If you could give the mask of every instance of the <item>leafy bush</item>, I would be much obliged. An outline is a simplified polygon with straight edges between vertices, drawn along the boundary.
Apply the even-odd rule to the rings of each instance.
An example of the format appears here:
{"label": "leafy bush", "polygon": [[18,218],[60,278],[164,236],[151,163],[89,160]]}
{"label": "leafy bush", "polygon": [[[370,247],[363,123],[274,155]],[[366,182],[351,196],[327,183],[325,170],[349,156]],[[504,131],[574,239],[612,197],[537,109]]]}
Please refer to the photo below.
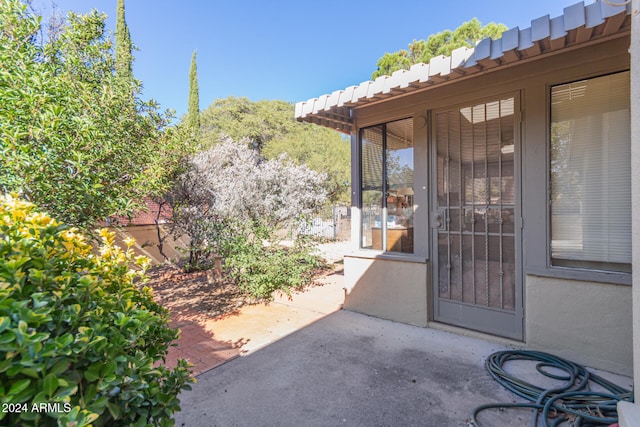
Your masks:
{"label": "leafy bush", "polygon": [[[315,172],[303,165],[296,165],[283,156],[276,159],[262,160],[257,151],[249,149],[245,142],[236,142],[227,137],[212,149],[196,154],[191,158],[190,169],[177,179],[173,190],[166,198],[173,208],[174,236],[188,235],[190,240],[188,265],[193,269],[206,268],[208,257],[212,253],[220,253],[226,241],[236,241],[236,237],[243,239],[255,232],[255,224],[262,224],[272,228],[313,211],[324,203],[326,195],[323,185],[326,175]],[[251,253],[239,243],[244,252]]]}
{"label": "leafy bush", "polygon": [[311,253],[308,239],[300,238],[296,241],[293,247],[283,247],[272,238],[273,234],[267,226],[256,226],[250,234],[237,234],[235,239],[229,240],[225,248],[225,263],[229,270],[231,275],[242,291],[257,299],[269,299],[273,291],[280,290],[288,294],[293,290],[302,288],[312,282],[315,271],[323,265],[319,258]]}
{"label": "leafy bush", "polygon": [[[191,382],[187,362],[182,359],[172,371],[158,363],[167,353],[169,343],[177,338],[178,332],[168,327],[168,312],[152,300],[150,288],[138,289],[144,280],[145,257],[134,258],[131,249],[124,251],[114,245],[114,235],[106,230],[101,231],[102,243],[99,255],[92,253],[92,248],[78,232],[35,210],[34,205],[6,196],[0,196],[0,403],[14,404],[13,412],[0,411],[0,425],[107,425],[173,425],[172,414],[180,409],[177,394]],[[49,404],[49,411],[37,412],[32,405]],[[141,272],[128,268],[133,263],[139,264]]]}
{"label": "leafy bush", "polygon": [[42,40],[41,18],[30,12],[29,1],[3,0],[0,4],[0,183],[0,191],[20,193],[22,197],[37,203],[63,222],[86,229],[93,227],[96,222],[116,214],[128,215],[143,206],[143,196],[163,194],[170,186],[174,173],[179,173],[183,158],[191,151],[192,141],[184,127],[171,127],[172,114],[162,111],[154,101],[143,101],[140,83],[123,79],[116,74],[112,40],[105,31],[105,15],[94,10],[86,15],[69,14],[51,34],[56,36]]}

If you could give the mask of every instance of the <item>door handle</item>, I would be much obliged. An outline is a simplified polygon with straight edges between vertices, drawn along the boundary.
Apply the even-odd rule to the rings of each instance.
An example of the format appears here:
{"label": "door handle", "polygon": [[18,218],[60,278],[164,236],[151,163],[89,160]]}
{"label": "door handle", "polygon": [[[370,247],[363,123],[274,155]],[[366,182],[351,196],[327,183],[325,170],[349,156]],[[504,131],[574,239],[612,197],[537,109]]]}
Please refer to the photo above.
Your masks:
{"label": "door handle", "polygon": [[445,209],[441,209],[432,213],[432,228],[442,231],[445,231],[447,228],[446,214],[446,210]]}

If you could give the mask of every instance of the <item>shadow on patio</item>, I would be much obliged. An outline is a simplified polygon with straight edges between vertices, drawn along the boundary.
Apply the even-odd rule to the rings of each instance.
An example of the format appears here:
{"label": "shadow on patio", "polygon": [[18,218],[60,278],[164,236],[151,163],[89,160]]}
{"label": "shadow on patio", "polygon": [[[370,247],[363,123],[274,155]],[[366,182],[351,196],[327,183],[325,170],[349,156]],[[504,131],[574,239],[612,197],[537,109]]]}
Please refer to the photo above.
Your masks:
{"label": "shadow on patio", "polygon": [[[176,415],[176,426],[329,426],[340,425],[385,426],[395,425],[446,426],[469,426],[472,411],[479,405],[498,402],[507,403],[524,401],[500,386],[485,370],[484,361],[493,352],[512,349],[506,345],[434,329],[411,326],[348,311],[337,311],[335,300],[340,298],[342,277],[338,274],[326,276],[326,284],[294,295],[293,299],[280,297],[270,304],[241,307],[239,312],[214,321],[202,327],[224,342],[237,344],[238,354],[245,355],[201,374],[192,391],[180,394],[182,411]],[[492,427],[529,425],[530,411],[512,409],[504,411],[487,411],[478,416],[483,425]],[[631,378],[597,372],[624,387],[630,387]],[[524,377],[535,384],[546,386],[545,379],[537,377],[533,367],[533,377]],[[523,366],[517,366],[518,373],[523,373]]]}
{"label": "shadow on patio", "polygon": [[[171,312],[171,327],[180,328],[181,334],[176,346],[170,347],[165,365],[172,367],[180,357],[186,359],[193,365],[193,374],[198,375],[241,355],[245,355],[269,344],[341,308],[344,297],[341,273],[325,274],[316,280],[318,284],[299,292],[294,292],[291,297],[281,294],[274,295],[274,300],[268,303],[248,304],[238,303],[237,295],[230,295],[232,287],[208,283],[205,278],[198,280],[191,279],[189,284],[178,286],[175,278],[168,278],[165,286],[155,287],[156,299]],[[214,299],[215,304],[206,302]]]}
{"label": "shadow on patio", "polygon": [[[238,358],[200,376],[192,391],[180,395],[182,411],[176,415],[176,426],[323,426],[346,425],[381,426],[401,425],[440,426],[468,426],[471,413],[476,406],[488,403],[522,401],[497,384],[484,369],[484,360],[493,352],[509,348],[503,345],[439,330],[410,326],[347,311],[340,311],[329,315],[245,357]],[[479,418],[484,426],[529,426],[529,410],[485,411]],[[628,387],[632,379],[604,373],[600,374]]]}

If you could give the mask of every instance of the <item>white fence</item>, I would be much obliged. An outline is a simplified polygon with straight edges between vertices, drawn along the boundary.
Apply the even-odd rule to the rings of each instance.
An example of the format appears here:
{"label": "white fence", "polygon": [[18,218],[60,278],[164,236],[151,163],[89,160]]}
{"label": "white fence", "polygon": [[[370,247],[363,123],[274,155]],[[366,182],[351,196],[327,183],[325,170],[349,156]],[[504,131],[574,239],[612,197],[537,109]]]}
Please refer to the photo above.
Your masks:
{"label": "white fence", "polygon": [[294,239],[299,235],[305,235],[324,240],[341,241],[346,241],[350,239],[351,217],[351,208],[346,206],[335,205],[326,207],[312,215],[307,221],[293,223],[287,229],[283,230],[279,233],[282,238],[289,239]]}

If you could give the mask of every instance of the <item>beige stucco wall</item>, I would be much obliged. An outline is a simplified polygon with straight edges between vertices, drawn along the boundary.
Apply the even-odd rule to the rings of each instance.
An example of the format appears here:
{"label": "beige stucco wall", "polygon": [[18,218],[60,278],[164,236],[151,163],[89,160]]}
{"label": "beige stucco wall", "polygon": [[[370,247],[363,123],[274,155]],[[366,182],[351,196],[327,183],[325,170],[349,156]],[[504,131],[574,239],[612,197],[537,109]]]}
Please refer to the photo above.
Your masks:
{"label": "beige stucco wall", "polygon": [[633,364],[631,287],[626,285],[613,285],[535,276],[528,275],[526,279],[526,340],[528,348],[550,352],[588,366],[628,375],[632,373]]}
{"label": "beige stucco wall", "polygon": [[344,305],[345,309],[395,321],[423,327],[427,325],[428,314],[427,293],[427,280],[428,272],[426,263],[397,261],[377,258],[364,258],[348,255],[345,259],[345,281],[346,295]]}
{"label": "beige stucco wall", "polygon": [[[548,154],[549,94],[551,86],[621,71],[629,68],[629,37],[624,36],[584,48],[567,50],[562,53],[497,71],[474,75],[398,98],[377,102],[354,110],[356,125],[360,128],[406,117],[414,117],[416,210],[414,218],[416,224],[416,256],[433,259],[433,234],[430,224],[431,206],[434,202],[431,192],[433,185],[430,115],[433,111],[507,93],[518,94],[521,101],[521,166],[517,173],[521,180],[518,186],[522,199],[521,217],[522,225],[520,267],[524,280],[524,299],[525,344],[528,348],[549,351],[588,365],[630,375],[632,368],[631,288],[628,276],[622,279],[601,273],[549,268]],[[385,318],[422,326],[426,320],[433,320],[432,280],[429,265],[354,256],[345,260],[345,279],[350,292],[347,296],[346,308]],[[358,211],[354,208],[352,241],[356,254],[360,235]]]}
{"label": "beige stucco wall", "polygon": [[136,225],[118,228],[114,227],[110,228],[116,233],[116,243],[122,247],[126,246],[123,242],[125,238],[130,237],[134,238],[136,242],[133,249],[136,254],[146,256],[151,260],[152,264],[161,264],[168,260],[165,257],[174,262],[186,255],[184,250],[187,246],[187,242],[186,238],[176,239],[169,235],[170,230],[169,225],[160,225],[160,234],[164,240],[163,247],[164,257],[160,252],[159,248],[158,229],[156,225]]}

